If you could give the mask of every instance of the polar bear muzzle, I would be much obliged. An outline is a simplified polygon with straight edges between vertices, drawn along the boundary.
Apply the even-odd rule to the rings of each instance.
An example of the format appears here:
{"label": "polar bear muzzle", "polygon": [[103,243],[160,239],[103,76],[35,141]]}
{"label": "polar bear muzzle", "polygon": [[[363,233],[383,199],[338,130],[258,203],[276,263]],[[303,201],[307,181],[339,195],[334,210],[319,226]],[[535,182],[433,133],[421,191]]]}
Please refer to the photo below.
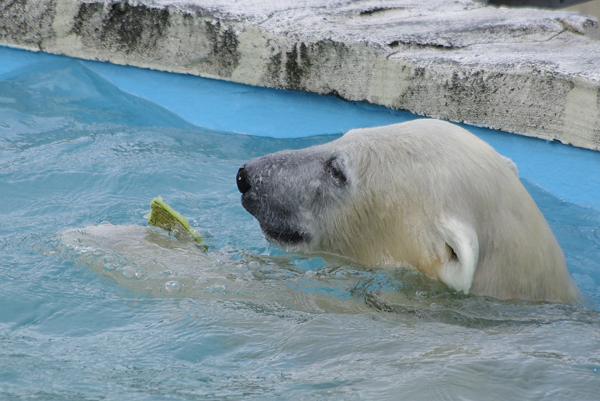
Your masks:
{"label": "polar bear muzzle", "polygon": [[259,176],[260,170],[244,165],[239,170],[236,179],[238,188],[242,195],[242,204],[244,208],[258,220],[264,235],[271,241],[282,245],[289,244],[298,244],[307,241],[309,237],[308,234],[301,230],[292,212],[292,205],[275,196],[265,189],[264,181]]}
{"label": "polar bear muzzle", "polygon": [[251,160],[239,169],[236,179],[238,188],[242,195],[242,206],[257,219],[264,234],[269,241],[286,249],[309,250],[309,244],[314,241],[315,227],[315,216],[323,217],[327,212],[328,206],[340,200],[345,187],[349,186],[349,181],[342,158],[324,148],[320,150],[313,147],[310,151],[305,149],[284,151]]}

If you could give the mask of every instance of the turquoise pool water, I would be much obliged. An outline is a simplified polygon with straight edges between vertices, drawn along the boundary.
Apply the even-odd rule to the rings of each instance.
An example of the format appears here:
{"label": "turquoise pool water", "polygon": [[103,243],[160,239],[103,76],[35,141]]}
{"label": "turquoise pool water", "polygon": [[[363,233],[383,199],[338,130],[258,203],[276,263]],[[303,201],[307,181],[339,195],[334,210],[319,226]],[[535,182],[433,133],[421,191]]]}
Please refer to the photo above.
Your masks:
{"label": "turquoise pool water", "polygon": [[[594,400],[600,391],[600,179],[599,153],[473,127],[469,128],[518,163],[524,183],[544,213],[563,248],[572,276],[588,298],[584,304],[573,306],[503,302],[455,294],[411,271],[374,271],[336,261],[286,254],[266,244],[254,219],[242,209],[234,180],[238,167],[252,157],[286,148],[298,148],[328,141],[354,126],[379,125],[416,118],[409,114],[317,96],[264,89],[0,48],[0,399],[78,400],[335,399],[444,399]],[[150,200],[160,194],[205,235],[209,253],[144,226]]]}

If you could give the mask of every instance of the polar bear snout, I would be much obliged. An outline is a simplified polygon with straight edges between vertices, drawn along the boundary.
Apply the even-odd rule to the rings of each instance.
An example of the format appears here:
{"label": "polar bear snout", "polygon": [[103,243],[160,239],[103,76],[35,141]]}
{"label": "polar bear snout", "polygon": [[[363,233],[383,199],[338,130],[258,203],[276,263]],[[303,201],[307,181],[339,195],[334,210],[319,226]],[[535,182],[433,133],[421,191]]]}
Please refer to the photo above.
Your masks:
{"label": "polar bear snout", "polygon": [[333,209],[337,210],[340,203],[347,199],[347,192],[352,183],[352,178],[349,174],[347,162],[341,152],[335,152],[327,146],[320,145],[309,148],[294,150],[285,150],[250,160],[239,169],[236,178],[237,187],[241,194],[241,202],[246,211],[256,218],[267,240],[287,250],[302,251],[323,250],[316,245],[327,230],[320,224],[330,222],[329,212]]}
{"label": "polar bear snout", "polygon": [[243,194],[247,192],[251,189],[245,169],[245,165],[244,165],[239,168],[236,178],[237,186],[239,191]]}
{"label": "polar bear snout", "polygon": [[258,184],[262,179],[258,178],[255,169],[244,164],[240,167],[236,176],[236,183],[239,191],[242,195],[241,199],[243,208],[260,221],[265,218],[265,207],[268,203],[269,194],[262,190]]}
{"label": "polar bear snout", "polygon": [[281,154],[269,155],[251,160],[239,168],[236,178],[237,187],[241,194],[241,202],[244,209],[257,219],[264,235],[269,241],[285,248],[308,243],[312,238],[306,224],[302,224],[300,210],[302,206],[299,200],[302,196],[307,197],[306,188],[299,178],[298,169],[303,169],[298,163],[286,163],[289,157],[296,154],[286,151],[285,156]]}

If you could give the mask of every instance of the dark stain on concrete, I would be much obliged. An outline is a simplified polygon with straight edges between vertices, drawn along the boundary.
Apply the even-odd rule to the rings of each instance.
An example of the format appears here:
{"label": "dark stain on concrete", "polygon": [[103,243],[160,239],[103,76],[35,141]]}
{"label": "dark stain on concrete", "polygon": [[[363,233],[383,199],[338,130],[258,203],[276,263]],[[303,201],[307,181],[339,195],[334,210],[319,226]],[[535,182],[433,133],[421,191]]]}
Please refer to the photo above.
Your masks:
{"label": "dark stain on concrete", "polygon": [[310,73],[311,63],[307,47],[302,41],[300,45],[296,44],[290,51],[286,52],[285,73],[285,83],[288,88],[301,91],[306,90],[302,80]]}
{"label": "dark stain on concrete", "polygon": [[460,74],[457,72],[453,72],[448,89],[454,94],[461,97],[468,97],[484,95],[488,92],[483,77],[483,71],[476,70],[468,74]]}
{"label": "dark stain on concrete", "polygon": [[168,27],[169,12],[165,9],[153,8],[146,7],[145,5],[131,5],[127,2],[121,2],[117,3],[113,3],[109,6],[108,13],[103,24],[103,31],[101,36],[101,40],[112,40],[120,50],[124,50],[127,53],[136,52],[143,53],[147,50],[154,49],[159,38],[161,38]]}
{"label": "dark stain on concrete", "polygon": [[78,12],[74,18],[74,23],[71,32],[79,36],[83,36],[87,34],[89,29],[91,28],[97,32],[100,32],[100,27],[90,27],[90,22],[94,16],[102,14],[104,8],[103,4],[97,3],[81,3]]}
{"label": "dark stain on concrete", "polygon": [[[6,0],[0,0],[0,37],[5,39],[9,43],[13,42],[34,45],[41,49],[43,40],[52,37],[53,32],[51,27],[54,16],[54,4],[49,1]],[[25,18],[26,16],[35,18]]]}
{"label": "dark stain on concrete", "polygon": [[279,80],[280,73],[282,64],[282,52],[277,52],[271,56],[267,65],[267,75],[270,82],[273,86],[277,87],[281,87]]}
{"label": "dark stain on concrete", "polygon": [[210,54],[215,60],[216,67],[220,74],[227,77],[230,76],[238,65],[241,56],[238,51],[238,47],[239,43],[234,31],[230,28],[223,25],[218,21],[215,23],[206,22],[206,34],[211,46],[211,50]]}
{"label": "dark stain on concrete", "polygon": [[367,9],[360,11],[359,15],[362,16],[370,16],[376,14],[382,14],[390,11],[401,10],[405,10],[408,8],[406,7],[375,7]]}
{"label": "dark stain on concrete", "polygon": [[127,53],[150,54],[156,49],[158,41],[165,33],[169,26],[169,13],[167,9],[153,8],[142,5],[132,5],[127,2],[112,2],[108,3],[81,3],[77,14],[74,19],[74,24],[71,32],[80,36],[83,43],[93,48],[99,43],[103,47]]}
{"label": "dark stain on concrete", "polygon": [[345,43],[328,40],[323,40],[310,45],[310,50],[311,58],[320,60],[319,64],[323,64],[328,66],[328,68],[337,69],[337,70],[342,69],[348,58],[351,57],[351,53]]}
{"label": "dark stain on concrete", "polygon": [[[331,81],[330,77],[347,73],[348,69],[346,57],[350,56],[348,48],[344,43],[336,42],[327,39],[313,43],[298,42],[286,51],[281,51],[277,45],[272,45],[270,49],[270,56],[267,65],[267,73],[265,77],[265,84],[284,89],[290,89],[300,91],[315,91],[315,88],[311,86],[311,82],[316,79],[325,82]],[[336,96],[341,96],[337,90],[325,83],[316,91],[321,94],[332,94]]]}

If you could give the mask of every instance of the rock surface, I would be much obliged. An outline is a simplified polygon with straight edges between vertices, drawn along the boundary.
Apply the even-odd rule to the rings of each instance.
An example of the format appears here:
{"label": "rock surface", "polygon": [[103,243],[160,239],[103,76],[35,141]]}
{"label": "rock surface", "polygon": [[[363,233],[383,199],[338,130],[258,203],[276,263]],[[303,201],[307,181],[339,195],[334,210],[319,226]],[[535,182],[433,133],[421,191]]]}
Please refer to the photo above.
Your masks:
{"label": "rock surface", "polygon": [[349,100],[365,101],[429,116],[484,126],[600,150],[600,32],[595,18],[573,12],[499,8],[470,0],[388,0],[281,0],[277,1],[261,0],[152,0],[121,2],[97,0],[0,0],[0,43],[22,48],[228,80],[247,84],[336,95]]}

